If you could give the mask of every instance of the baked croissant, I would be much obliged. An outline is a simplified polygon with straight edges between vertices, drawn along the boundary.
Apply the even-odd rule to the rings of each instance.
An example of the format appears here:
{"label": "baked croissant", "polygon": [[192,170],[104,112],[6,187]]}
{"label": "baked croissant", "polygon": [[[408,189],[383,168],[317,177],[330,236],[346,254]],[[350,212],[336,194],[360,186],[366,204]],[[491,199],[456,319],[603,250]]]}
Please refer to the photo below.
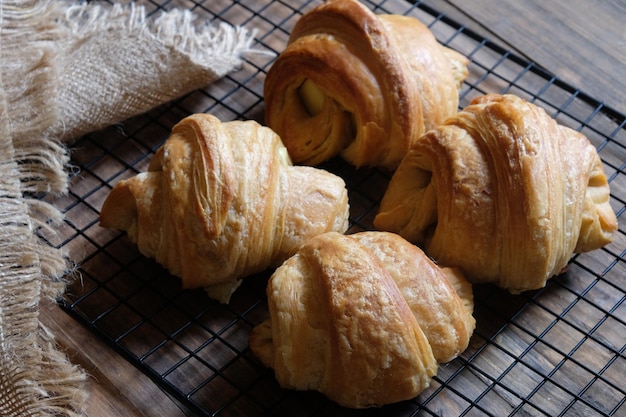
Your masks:
{"label": "baked croissant", "polygon": [[328,231],[344,232],[348,226],[348,204],[346,187],[342,179],[321,169],[293,166],[279,137],[271,130],[253,121],[236,121],[223,123],[209,114],[195,114],[184,119],[173,128],[170,136],[151,161],[148,171],[117,183],[105,201],[100,212],[100,224],[104,227],[124,230],[145,256],[154,258],[174,275],[179,276],[185,288],[206,287],[210,297],[226,303],[244,277],[281,263],[290,256],[309,238]]}
{"label": "baked croissant", "polygon": [[396,232],[420,246],[440,264],[460,267],[472,283],[494,283],[514,293],[544,287],[546,280],[562,271],[573,254],[599,248],[610,242],[617,227],[616,216],[609,203],[610,191],[601,161],[594,147],[584,135],[559,124],[540,108],[516,96],[495,94],[475,98],[468,107],[417,141],[392,177],[374,221],[375,228]]}
{"label": "baked croissant", "polygon": [[286,48],[268,71],[264,86],[266,124],[281,136],[295,164],[315,165],[339,154],[354,166],[377,166],[394,169],[417,137],[458,111],[458,89],[468,74],[468,60],[462,55],[438,43],[431,32],[417,19],[400,15],[377,15],[355,0],[330,0],[305,14],[295,23]]}
{"label": "baked croissant", "polygon": [[274,369],[277,380],[282,387],[300,390],[317,390],[342,406],[354,408],[377,406],[413,398],[426,388],[437,370],[438,364],[450,361],[466,349],[474,327],[472,287],[456,268],[439,268],[418,248],[395,234],[383,232],[363,232],[349,235],[330,232],[310,239],[299,251],[276,270],[270,279],[267,290],[270,318],[254,328],[248,341],[253,354],[265,365]]}

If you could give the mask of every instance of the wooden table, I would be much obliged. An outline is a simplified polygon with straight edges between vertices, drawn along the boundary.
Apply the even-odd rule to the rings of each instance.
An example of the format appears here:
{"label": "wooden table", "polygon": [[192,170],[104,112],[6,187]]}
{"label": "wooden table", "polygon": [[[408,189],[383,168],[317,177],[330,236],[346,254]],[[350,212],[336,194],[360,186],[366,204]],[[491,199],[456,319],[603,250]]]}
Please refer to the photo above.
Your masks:
{"label": "wooden table", "polygon": [[623,114],[626,112],[626,3],[619,0],[553,0],[549,1],[533,0],[520,2],[512,0],[497,1],[483,0],[450,0],[431,2],[435,7],[470,28],[540,65],[556,76]]}
{"label": "wooden table", "polygon": [[[496,1],[430,0],[427,4],[440,10],[479,33],[537,63],[566,82],[578,87],[584,92],[620,112],[626,113],[626,3],[620,0],[560,0]],[[87,387],[91,394],[88,416],[124,417],[163,415],[171,417],[188,415],[188,410],[154,385],[149,378],[131,366],[105,343],[55,305],[45,304],[42,308],[41,316],[43,321],[56,335],[58,341],[74,362],[82,366],[90,374]]]}

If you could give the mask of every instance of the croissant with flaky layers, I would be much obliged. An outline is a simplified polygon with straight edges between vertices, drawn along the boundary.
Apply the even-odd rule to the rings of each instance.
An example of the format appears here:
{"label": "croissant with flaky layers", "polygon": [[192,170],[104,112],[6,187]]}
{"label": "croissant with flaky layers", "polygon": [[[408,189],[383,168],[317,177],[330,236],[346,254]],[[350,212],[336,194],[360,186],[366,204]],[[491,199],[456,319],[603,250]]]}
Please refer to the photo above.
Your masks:
{"label": "croissant with flaky layers", "polygon": [[280,264],[291,255],[309,238],[328,231],[344,232],[348,226],[348,200],[344,180],[318,168],[293,166],[280,139],[272,130],[253,121],[222,122],[209,114],[197,114],[185,118],[173,128],[170,136],[151,161],[148,171],[117,183],[105,201],[100,212],[100,224],[105,227],[124,230],[144,255],[154,258],[174,275],[181,277],[184,287],[205,287],[210,296],[222,302],[227,302],[243,277]]}
{"label": "croissant with flaky layers", "polygon": [[417,141],[392,177],[374,222],[378,229],[396,232],[420,246],[441,264],[460,267],[473,283],[494,283],[513,292],[542,288],[547,280],[564,269],[573,254],[596,249],[610,243],[617,228],[617,217],[610,205],[610,190],[600,159],[595,148],[583,134],[558,124],[543,109],[516,96],[495,94],[475,98],[468,107]]}
{"label": "croissant with flaky layers", "polygon": [[440,363],[450,361],[466,349],[475,327],[472,288],[457,268],[439,268],[417,247],[395,234],[384,232],[362,232],[350,235],[329,232],[311,239],[293,256],[277,269],[270,279],[267,289],[270,318],[254,328],[249,339],[250,348],[263,364],[274,369],[277,380],[284,388],[319,391],[342,406],[356,408],[378,406],[412,398],[427,388]]}
{"label": "croissant with flaky layers", "polygon": [[286,48],[268,71],[264,87],[266,123],[281,136],[295,164],[316,165],[338,154],[355,166],[378,166],[394,170],[414,139],[458,111],[458,89],[468,74],[468,60],[462,55],[438,43],[428,28],[415,18],[398,15],[377,15],[355,0],[330,0],[305,14],[295,23]]}

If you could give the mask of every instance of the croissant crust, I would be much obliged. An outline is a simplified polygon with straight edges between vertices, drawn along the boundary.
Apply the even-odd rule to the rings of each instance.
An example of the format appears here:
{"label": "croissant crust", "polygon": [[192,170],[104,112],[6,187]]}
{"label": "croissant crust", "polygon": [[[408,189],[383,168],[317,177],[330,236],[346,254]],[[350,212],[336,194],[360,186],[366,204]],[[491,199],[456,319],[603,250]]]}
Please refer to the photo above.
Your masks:
{"label": "croissant crust", "polygon": [[458,88],[468,74],[468,60],[462,55],[438,43],[428,28],[415,18],[398,15],[377,15],[355,0],[330,0],[305,14],[297,21],[290,35],[288,45],[268,71],[264,87],[267,124],[281,136],[295,163],[315,165],[339,154],[355,166],[379,166],[392,169],[396,167],[414,139],[456,112],[458,105]]}
{"label": "croissant crust", "polygon": [[181,278],[184,287],[206,287],[210,296],[226,303],[243,277],[277,265],[290,256],[309,238],[328,231],[344,232],[348,225],[348,203],[346,186],[341,178],[320,169],[293,166],[279,137],[271,130],[253,121],[236,121],[223,123],[209,114],[197,114],[185,118],[173,128],[170,136],[151,161],[148,171],[118,183],[104,202],[100,215],[100,224],[104,227],[124,230],[145,256],[153,257],[173,274]]}
{"label": "croissant crust", "polygon": [[264,364],[273,368],[277,379],[283,387],[302,390],[317,390],[343,406],[357,408],[382,405],[415,397],[427,387],[440,362],[450,361],[466,348],[475,325],[471,286],[457,269],[440,268],[427,258],[421,250],[395,234],[382,232],[363,232],[347,236],[332,232],[312,238],[298,252],[274,272],[267,289],[270,318],[253,329],[250,339],[250,349]]}
{"label": "croissant crust", "polygon": [[491,282],[515,292],[543,287],[548,279],[563,270],[574,253],[600,248],[610,242],[617,227],[616,216],[609,203],[610,191],[601,161],[594,147],[584,135],[559,124],[540,108],[516,96],[495,94],[476,98],[468,107],[419,139],[414,145],[392,178],[374,222],[378,229],[396,232],[420,246],[441,264],[459,266],[473,283]]}

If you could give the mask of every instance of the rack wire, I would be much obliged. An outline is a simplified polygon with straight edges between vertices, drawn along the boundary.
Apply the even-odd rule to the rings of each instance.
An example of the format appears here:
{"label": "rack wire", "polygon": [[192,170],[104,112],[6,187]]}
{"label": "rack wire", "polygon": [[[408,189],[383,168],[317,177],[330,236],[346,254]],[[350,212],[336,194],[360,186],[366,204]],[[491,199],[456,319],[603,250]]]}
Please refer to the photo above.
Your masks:
{"label": "rack wire", "polygon": [[[415,399],[377,409],[345,410],[316,393],[281,390],[269,369],[263,368],[246,347],[250,330],[268,316],[264,290],[270,272],[247,279],[227,306],[209,300],[202,290],[180,290],[180,282],[151,260],[144,258],[122,233],[98,227],[99,208],[116,182],[145,170],[155,150],[164,142],[174,124],[191,113],[208,112],[224,120],[251,119],[263,122],[262,90],[265,73],[285,44],[291,27],[302,13],[321,3],[317,1],[142,1],[150,13],[175,7],[190,8],[203,19],[256,28],[258,48],[275,55],[250,55],[241,69],[211,85],[111,128],[85,136],[74,147],[73,162],[76,167],[69,194],[55,202],[67,215],[60,243],[80,265],[81,280],[72,285],[59,303],[66,312],[110,344],[117,352],[198,416],[268,416],[473,415],[497,416],[510,415],[625,415],[626,335],[626,233],[621,226],[613,243],[598,251],[574,256],[566,273],[550,280],[545,288],[513,296],[492,286],[475,286],[477,328],[465,353],[450,363],[442,366],[430,387]],[[461,90],[461,108],[478,95],[491,92],[512,92],[546,109],[558,121],[584,133],[597,148],[612,186],[611,204],[623,224],[626,201],[626,118],[519,56],[482,37],[422,2],[389,1],[364,1],[374,12],[413,15],[429,26],[439,41],[467,55],[471,61],[471,74]],[[375,169],[355,169],[337,159],[322,166],[346,179],[351,207],[349,232],[369,229],[390,175]]]}

